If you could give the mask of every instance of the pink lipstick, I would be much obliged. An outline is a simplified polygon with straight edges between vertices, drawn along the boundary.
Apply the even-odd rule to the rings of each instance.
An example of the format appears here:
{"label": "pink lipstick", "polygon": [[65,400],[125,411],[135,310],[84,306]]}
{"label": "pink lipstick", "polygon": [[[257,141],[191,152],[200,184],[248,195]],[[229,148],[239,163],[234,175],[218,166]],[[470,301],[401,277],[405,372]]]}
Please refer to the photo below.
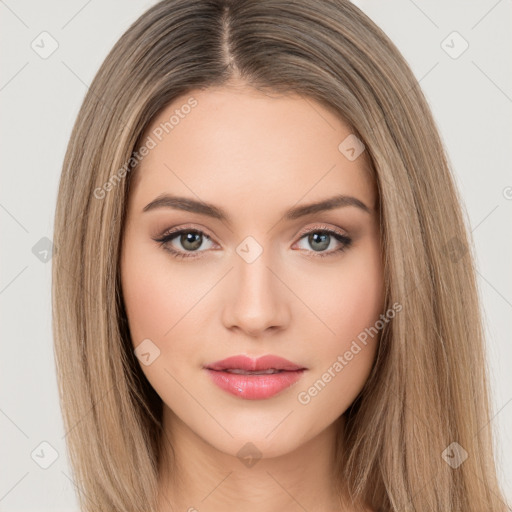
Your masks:
{"label": "pink lipstick", "polygon": [[274,396],[298,381],[307,368],[295,364],[278,356],[268,355],[255,359],[250,358],[244,355],[238,355],[208,364],[204,366],[214,383],[222,389],[238,397],[252,400],[265,399]]}

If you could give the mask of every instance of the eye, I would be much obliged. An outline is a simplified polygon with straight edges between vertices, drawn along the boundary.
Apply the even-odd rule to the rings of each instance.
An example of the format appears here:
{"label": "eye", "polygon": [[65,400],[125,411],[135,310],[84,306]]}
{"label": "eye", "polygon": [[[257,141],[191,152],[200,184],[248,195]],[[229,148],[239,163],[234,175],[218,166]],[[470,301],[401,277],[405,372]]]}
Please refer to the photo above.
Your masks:
{"label": "eye", "polygon": [[[169,231],[165,233],[159,238],[154,239],[167,251],[170,252],[172,256],[179,259],[192,257],[193,258],[198,257],[197,253],[205,252],[200,249],[206,239],[212,243],[211,238],[202,231],[197,229],[189,228],[183,228],[178,230]],[[351,245],[352,239],[340,232],[328,228],[324,225],[300,233],[300,242],[303,238],[314,250],[305,250],[313,257],[324,257],[338,254],[345,250]],[[173,242],[177,242],[182,247],[177,249]],[[337,243],[339,245],[336,249],[331,247]],[[324,251],[330,247],[331,251]]]}
{"label": "eye", "polygon": [[[300,234],[301,238],[300,240],[305,239],[308,245],[313,248],[313,251],[309,251],[311,257],[324,257],[338,254],[349,248],[352,242],[352,239],[344,234],[335,230],[327,228],[326,226],[319,226],[321,227],[316,227]],[[332,248],[337,243],[339,246],[336,248]],[[324,250],[330,247],[332,250],[328,251]]]}
{"label": "eye", "polygon": [[[178,258],[197,257],[193,252],[205,252],[197,250],[202,246],[204,240],[206,239],[211,241],[210,237],[200,230],[188,228],[183,228],[183,229],[167,232],[161,237],[154,240],[160,243],[163,247],[175,257]],[[177,249],[170,244],[175,240],[180,244],[183,249]]]}

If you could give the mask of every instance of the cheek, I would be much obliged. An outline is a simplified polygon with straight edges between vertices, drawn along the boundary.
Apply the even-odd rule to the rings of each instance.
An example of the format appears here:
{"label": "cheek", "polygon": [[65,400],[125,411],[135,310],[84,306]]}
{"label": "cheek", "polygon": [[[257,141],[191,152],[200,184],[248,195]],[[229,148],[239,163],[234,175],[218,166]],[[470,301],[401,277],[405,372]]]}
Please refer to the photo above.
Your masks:
{"label": "cheek", "polygon": [[197,308],[191,310],[205,292],[199,284],[195,285],[190,279],[190,275],[169,271],[169,256],[163,251],[155,251],[154,247],[145,247],[143,243],[127,244],[126,251],[123,255],[121,270],[121,278],[124,302],[126,310],[132,343],[134,349],[144,342],[144,352],[149,352],[151,360],[147,366],[140,358],[142,371],[154,389],[168,405],[176,406],[180,401],[185,399],[181,388],[173,376],[180,382],[184,380],[179,370],[193,363],[198,357],[198,347],[188,341],[196,338],[193,333],[195,327],[194,314]]}
{"label": "cheek", "polygon": [[123,293],[133,345],[137,346],[142,340],[148,338],[158,342],[162,336],[173,324],[173,312],[175,308],[175,298],[172,292],[174,288],[169,288],[162,275],[158,272],[158,268],[152,268],[144,258],[140,257],[135,253],[131,253],[130,258],[123,267],[123,277],[122,281]]}
{"label": "cheek", "polygon": [[[365,252],[361,251],[346,260],[335,277],[331,278],[327,305],[324,301],[322,308],[323,315],[319,315],[330,329],[322,342],[324,350],[318,352],[317,366],[319,374],[314,376],[325,382],[330,382],[326,386],[329,390],[323,398],[339,405],[339,397],[344,396],[347,400],[347,407],[362,388],[370,372],[378,345],[380,330],[375,327],[383,311],[384,303],[384,292],[382,268],[377,245],[373,247]],[[323,373],[330,370],[330,374]]]}
{"label": "cheek", "polygon": [[383,296],[381,283],[378,275],[373,276],[371,272],[347,275],[336,290],[330,295],[331,305],[327,320],[337,339],[342,345],[356,337],[367,328],[375,324],[382,312],[383,304]]}
{"label": "cheek", "polygon": [[366,328],[375,324],[384,306],[384,286],[383,271],[378,239],[368,238],[357,249],[347,253],[338,270],[330,273],[328,287],[323,289],[323,295],[328,297],[322,307],[325,316],[323,318],[333,332],[331,339],[336,340],[336,344],[342,347],[347,344]]}
{"label": "cheek", "polygon": [[204,292],[199,282],[191,280],[189,275],[181,272],[169,272],[171,256],[166,254],[163,249],[155,250],[156,248],[142,244],[127,245],[122,264],[122,281],[123,295],[128,318],[133,345],[137,346],[142,340],[148,338],[154,340],[162,351],[187,320],[187,313],[198,300]]}

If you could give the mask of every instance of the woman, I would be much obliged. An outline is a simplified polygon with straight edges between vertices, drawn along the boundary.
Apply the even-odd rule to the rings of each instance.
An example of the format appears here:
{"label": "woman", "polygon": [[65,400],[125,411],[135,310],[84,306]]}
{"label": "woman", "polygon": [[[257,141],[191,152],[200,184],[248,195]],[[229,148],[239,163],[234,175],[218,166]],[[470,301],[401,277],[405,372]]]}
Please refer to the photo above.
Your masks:
{"label": "woman", "polygon": [[55,350],[68,444],[83,510],[121,511],[216,510],[505,511],[506,507],[498,485],[493,455],[484,347],[474,269],[460,203],[432,115],[409,66],[383,32],[355,6],[346,1],[206,1],[164,0],[145,12],[117,42],[94,79],[77,118],[64,163],[56,210],[53,294]]}

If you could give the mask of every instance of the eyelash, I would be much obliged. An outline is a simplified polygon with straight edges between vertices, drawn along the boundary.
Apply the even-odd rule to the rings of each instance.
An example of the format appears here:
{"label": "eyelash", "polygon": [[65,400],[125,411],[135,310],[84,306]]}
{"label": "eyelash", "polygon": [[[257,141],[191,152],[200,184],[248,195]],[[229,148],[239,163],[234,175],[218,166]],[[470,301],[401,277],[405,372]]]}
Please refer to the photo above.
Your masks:
{"label": "eyelash", "polygon": [[[200,234],[211,240],[211,239],[207,234],[200,230],[193,228],[181,228],[181,229],[164,233],[161,237],[153,239],[157,242],[175,258],[180,259],[200,257],[193,253],[200,253],[206,251],[190,251],[186,252],[178,251],[172,248],[167,244],[179,235],[183,233],[191,233]],[[313,258],[320,257],[327,257],[341,253],[350,247],[352,239],[334,230],[330,229],[325,226],[320,226],[301,233],[299,240],[312,233],[318,233],[327,234],[333,236],[336,240],[342,244],[338,249],[335,249],[328,252],[317,252],[312,256],[308,256]],[[314,252],[316,251],[306,251],[309,252]]]}

